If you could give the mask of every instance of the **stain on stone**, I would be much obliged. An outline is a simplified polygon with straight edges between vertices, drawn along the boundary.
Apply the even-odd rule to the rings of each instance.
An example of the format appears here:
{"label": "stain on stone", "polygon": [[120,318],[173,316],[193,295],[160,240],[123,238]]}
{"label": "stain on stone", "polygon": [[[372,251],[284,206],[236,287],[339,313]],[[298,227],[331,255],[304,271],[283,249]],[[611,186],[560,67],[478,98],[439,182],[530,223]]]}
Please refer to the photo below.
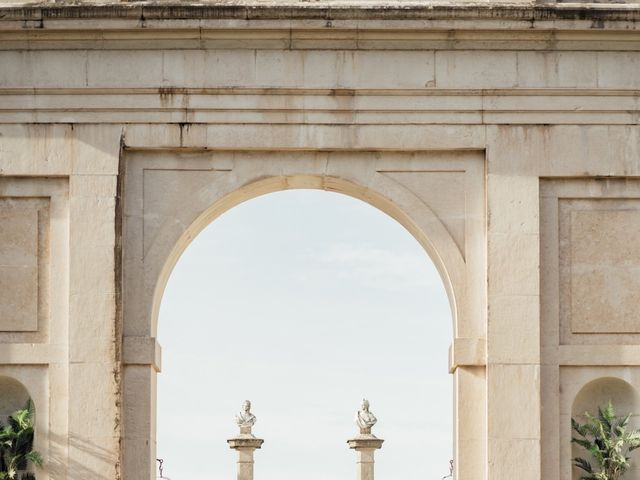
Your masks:
{"label": "stain on stone", "polygon": [[127,2],[111,0],[101,4],[93,4],[80,1],[62,0],[55,3],[44,1],[32,3],[16,4],[1,9],[3,18],[9,20],[23,20],[99,18],[136,18],[143,22],[153,19],[159,20],[210,19],[319,19],[329,22],[344,19],[415,19],[430,20],[478,18],[521,20],[526,21],[566,19],[574,20],[633,21],[640,19],[640,10],[620,8],[620,3],[605,4],[599,9],[550,4],[540,5],[527,4],[523,5],[455,5],[451,3],[431,4],[427,7],[414,4],[400,6],[387,0],[375,4],[339,3],[330,1],[315,5],[307,2],[296,4],[280,4],[275,1],[233,0],[199,3],[131,0]]}
{"label": "stain on stone", "polygon": [[173,104],[175,95],[182,95],[187,93],[187,89],[178,87],[159,87],[158,91],[160,98],[161,103],[163,107],[169,107]]}

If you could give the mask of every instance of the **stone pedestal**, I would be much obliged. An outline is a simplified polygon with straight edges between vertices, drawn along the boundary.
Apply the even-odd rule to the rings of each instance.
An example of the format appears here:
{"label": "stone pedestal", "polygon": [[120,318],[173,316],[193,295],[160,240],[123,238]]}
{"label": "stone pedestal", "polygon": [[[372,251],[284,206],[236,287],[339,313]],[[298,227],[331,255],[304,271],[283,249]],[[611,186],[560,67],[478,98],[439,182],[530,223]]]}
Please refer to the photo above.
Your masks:
{"label": "stone pedestal", "polygon": [[358,455],[357,464],[357,480],[374,480],[374,454],[375,450],[380,449],[384,440],[378,438],[371,434],[361,434],[356,437],[347,441],[350,448],[356,450]]}
{"label": "stone pedestal", "polygon": [[248,433],[242,433],[237,437],[227,440],[230,447],[238,452],[237,469],[237,480],[253,480],[254,451],[260,448],[264,441],[263,439],[259,439]]}

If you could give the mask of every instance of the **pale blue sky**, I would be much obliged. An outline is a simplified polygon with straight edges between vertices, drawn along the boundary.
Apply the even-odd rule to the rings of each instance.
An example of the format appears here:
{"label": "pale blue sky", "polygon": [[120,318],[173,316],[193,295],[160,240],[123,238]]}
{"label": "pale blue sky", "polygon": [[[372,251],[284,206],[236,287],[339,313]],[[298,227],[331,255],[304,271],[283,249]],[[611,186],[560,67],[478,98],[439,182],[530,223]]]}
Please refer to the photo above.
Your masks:
{"label": "pale blue sky", "polygon": [[164,476],[174,480],[234,480],[236,455],[225,443],[237,430],[233,418],[244,399],[251,399],[258,421],[253,432],[266,442],[256,454],[256,480],[350,480],[354,478],[356,454],[348,449],[345,441],[357,432],[353,419],[363,397],[368,398],[378,421],[373,433],[386,440],[376,459],[377,480],[438,480],[447,473],[452,449],[452,380],[447,371],[447,352],[451,339],[451,314],[442,282],[432,263],[417,241],[395,220],[364,202],[338,194],[321,191],[299,190],[271,194],[240,204],[213,222],[188,247],[172,273],[162,301],[159,323],[159,340],[163,348],[163,370],[158,379],[158,456],[165,459]]}

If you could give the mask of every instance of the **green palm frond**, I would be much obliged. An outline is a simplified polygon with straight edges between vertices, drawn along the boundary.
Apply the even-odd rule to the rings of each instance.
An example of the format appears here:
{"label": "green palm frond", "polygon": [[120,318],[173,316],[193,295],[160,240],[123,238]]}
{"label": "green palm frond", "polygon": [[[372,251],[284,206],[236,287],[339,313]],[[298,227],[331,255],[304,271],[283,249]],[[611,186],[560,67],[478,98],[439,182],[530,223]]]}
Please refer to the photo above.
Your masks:
{"label": "green palm frond", "polygon": [[589,441],[590,440],[573,438],[572,442],[577,444],[586,449],[587,450],[591,450],[593,444]]}
{"label": "green palm frond", "polygon": [[26,471],[30,465],[42,466],[43,460],[40,454],[33,450],[35,414],[33,402],[29,399],[23,408],[16,411],[9,417],[6,424],[0,425],[0,480],[35,480],[35,476],[31,473]]}
{"label": "green palm frond", "polygon": [[25,458],[30,462],[39,467],[43,466],[43,461],[42,457],[39,452],[35,451],[31,451],[25,455]]}
{"label": "green palm frond", "polygon": [[593,473],[593,470],[591,464],[586,460],[582,458],[574,458],[574,465],[579,468],[587,472],[588,473]]}
{"label": "green palm frond", "polygon": [[578,438],[572,438],[572,442],[578,445],[587,451],[592,461],[578,457],[573,460],[574,466],[588,473],[579,478],[583,480],[620,480],[630,468],[630,462],[629,453],[640,447],[640,431],[628,431],[631,415],[617,417],[611,400],[603,407],[599,407],[595,416],[585,412],[586,423],[582,424],[572,418],[571,422],[572,430],[577,433]]}

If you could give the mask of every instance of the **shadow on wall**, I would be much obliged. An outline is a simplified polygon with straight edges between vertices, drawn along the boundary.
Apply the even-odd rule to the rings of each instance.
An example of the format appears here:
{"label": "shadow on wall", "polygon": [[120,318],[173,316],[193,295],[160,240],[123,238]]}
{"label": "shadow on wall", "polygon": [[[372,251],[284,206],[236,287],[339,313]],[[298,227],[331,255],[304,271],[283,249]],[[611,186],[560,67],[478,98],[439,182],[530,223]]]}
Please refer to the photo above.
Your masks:
{"label": "shadow on wall", "polygon": [[[572,406],[572,416],[580,423],[585,423],[587,419],[584,413],[596,414],[598,407],[604,406],[611,400],[617,415],[621,416],[629,414],[633,414],[630,424],[633,429],[640,427],[640,394],[632,385],[622,379],[611,377],[604,377],[592,381],[585,385],[576,396]],[[626,477],[630,479],[638,478],[640,456],[636,455],[631,459],[632,467]],[[586,457],[586,451],[577,445],[572,444],[572,458],[579,457]],[[584,472],[574,467],[572,471],[572,480],[579,480]]]}
{"label": "shadow on wall", "polygon": [[71,453],[68,458],[60,458],[53,456],[47,460],[46,468],[50,473],[52,478],[57,478],[54,472],[62,472],[66,470],[69,477],[91,480],[106,479],[109,471],[113,465],[117,463],[118,458],[114,456],[112,452],[91,440],[89,435],[84,437],[72,436],[65,436],[49,433],[49,437],[54,451],[64,451],[67,447]]}

